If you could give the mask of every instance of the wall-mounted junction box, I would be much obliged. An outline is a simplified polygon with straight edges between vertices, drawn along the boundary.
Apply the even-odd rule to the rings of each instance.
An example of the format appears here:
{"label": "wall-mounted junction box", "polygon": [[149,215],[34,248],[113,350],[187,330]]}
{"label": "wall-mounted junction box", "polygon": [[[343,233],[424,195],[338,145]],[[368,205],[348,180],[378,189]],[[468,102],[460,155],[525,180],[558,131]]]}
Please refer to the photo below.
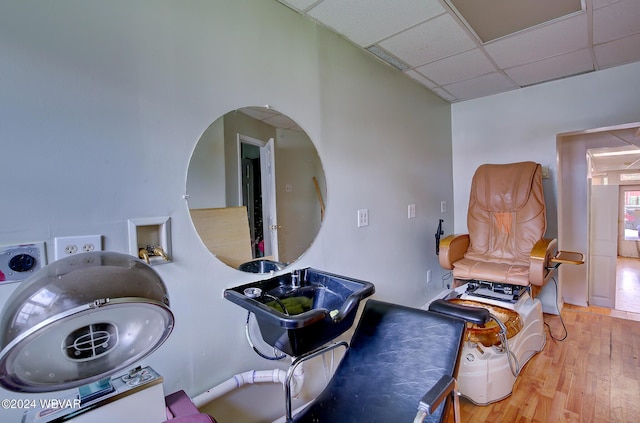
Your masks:
{"label": "wall-mounted junction box", "polygon": [[46,265],[46,255],[44,242],[33,243],[14,245],[9,245],[0,247],[0,284],[12,282],[17,282],[26,279],[38,270]]}
{"label": "wall-mounted junction box", "polygon": [[166,263],[171,261],[170,217],[158,217],[156,218],[145,218],[131,219],[128,221],[129,235],[129,253],[134,256],[142,259],[153,265]]}

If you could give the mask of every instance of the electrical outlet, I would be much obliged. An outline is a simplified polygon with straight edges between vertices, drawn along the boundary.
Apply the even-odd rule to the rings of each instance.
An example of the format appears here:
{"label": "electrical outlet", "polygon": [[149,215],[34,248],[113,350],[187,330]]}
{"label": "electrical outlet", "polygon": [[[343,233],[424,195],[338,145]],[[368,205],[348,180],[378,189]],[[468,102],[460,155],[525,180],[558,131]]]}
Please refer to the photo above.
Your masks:
{"label": "electrical outlet", "polygon": [[446,201],[441,201],[441,213],[445,213],[447,210],[447,208]]}
{"label": "electrical outlet", "polygon": [[58,260],[65,257],[76,254],[102,250],[101,241],[101,235],[87,235],[85,236],[80,236],[58,237],[54,238],[54,259]]}
{"label": "electrical outlet", "polygon": [[359,209],[357,213],[358,218],[357,227],[361,227],[368,226],[369,224],[368,209]]}
{"label": "electrical outlet", "polygon": [[46,265],[45,242],[37,242],[33,243],[4,246],[0,247],[0,284],[11,282],[17,282],[26,279],[39,269]]}

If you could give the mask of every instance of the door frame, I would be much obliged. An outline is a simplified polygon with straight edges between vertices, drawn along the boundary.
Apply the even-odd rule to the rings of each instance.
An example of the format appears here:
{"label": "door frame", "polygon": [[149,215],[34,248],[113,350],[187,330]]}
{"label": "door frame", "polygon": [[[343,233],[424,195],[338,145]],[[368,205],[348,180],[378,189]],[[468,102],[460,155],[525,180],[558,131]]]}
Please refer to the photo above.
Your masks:
{"label": "door frame", "polygon": [[263,215],[262,230],[264,242],[264,255],[278,261],[278,237],[277,230],[278,226],[276,213],[275,166],[274,139],[272,138],[266,141],[239,133],[237,133],[238,183],[237,191],[238,193],[238,204],[243,206],[243,191],[242,174],[243,170],[242,161],[242,144],[246,144],[258,146],[260,150],[261,189],[262,211]]}

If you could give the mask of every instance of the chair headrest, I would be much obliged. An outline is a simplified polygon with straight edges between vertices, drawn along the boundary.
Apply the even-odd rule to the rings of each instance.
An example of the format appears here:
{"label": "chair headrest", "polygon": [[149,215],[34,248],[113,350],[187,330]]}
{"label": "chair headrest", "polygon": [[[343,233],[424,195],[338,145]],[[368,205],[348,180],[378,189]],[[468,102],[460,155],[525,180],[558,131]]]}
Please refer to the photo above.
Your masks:
{"label": "chair headrest", "polygon": [[529,197],[536,172],[541,165],[529,161],[507,164],[484,164],[477,169],[472,181],[471,196],[475,195],[476,203],[481,209],[492,212],[514,212],[522,208],[526,203]]}

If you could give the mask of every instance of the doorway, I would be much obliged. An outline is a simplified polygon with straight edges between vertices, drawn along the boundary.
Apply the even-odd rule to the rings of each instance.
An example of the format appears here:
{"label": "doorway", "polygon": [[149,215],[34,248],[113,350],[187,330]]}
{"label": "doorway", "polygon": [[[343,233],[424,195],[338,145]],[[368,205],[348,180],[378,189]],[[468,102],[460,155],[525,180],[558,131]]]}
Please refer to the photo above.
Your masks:
{"label": "doorway", "polygon": [[[640,185],[620,185],[619,205],[620,215],[619,219],[621,226],[619,229],[618,246],[619,256],[629,258],[640,258]],[[632,176],[629,174],[625,174],[621,176]]]}
{"label": "doorway", "polygon": [[640,150],[632,142],[625,146],[601,147],[587,150],[590,193],[589,212],[590,216],[589,237],[589,304],[611,308],[620,311],[640,313],[640,280],[637,275],[640,268],[640,199],[640,170],[637,165],[640,161]]}
{"label": "doorway", "polygon": [[248,216],[253,258],[267,257],[274,260],[278,260],[278,246],[275,184],[274,149],[274,138],[265,141],[239,134],[237,138],[239,179],[238,196],[240,205],[246,206]]}
{"label": "doorway", "polygon": [[[558,239],[563,249],[585,252],[586,266],[560,267],[559,273],[561,296],[567,303],[583,306],[592,305],[592,294],[595,290],[609,295],[610,308],[616,308],[617,287],[618,227],[623,224],[617,212],[620,208],[619,197],[619,175],[623,170],[627,173],[634,168],[640,173],[640,157],[629,156],[630,151],[621,152],[621,150],[637,150],[640,155],[640,122],[628,124],[557,134]],[[613,241],[608,257],[595,260],[591,257],[594,234],[604,234],[604,228],[600,227],[598,218],[606,215],[611,216],[614,222],[607,221],[607,231],[614,235],[601,241]],[[614,186],[610,189],[604,188],[610,210],[593,211],[592,185]],[[594,149],[601,149],[597,164],[609,165],[617,162],[618,169],[614,172],[602,172],[601,168],[589,161],[589,152]],[[634,183],[640,185],[640,180]],[[599,178],[600,182],[593,182]]]}
{"label": "doorway", "polygon": [[[621,216],[619,218],[620,226],[618,240],[618,254],[616,270],[616,297],[615,306],[616,310],[640,313],[640,189],[640,185],[620,185],[619,206]],[[621,175],[621,184],[629,180],[635,180],[640,174],[626,173]]]}

